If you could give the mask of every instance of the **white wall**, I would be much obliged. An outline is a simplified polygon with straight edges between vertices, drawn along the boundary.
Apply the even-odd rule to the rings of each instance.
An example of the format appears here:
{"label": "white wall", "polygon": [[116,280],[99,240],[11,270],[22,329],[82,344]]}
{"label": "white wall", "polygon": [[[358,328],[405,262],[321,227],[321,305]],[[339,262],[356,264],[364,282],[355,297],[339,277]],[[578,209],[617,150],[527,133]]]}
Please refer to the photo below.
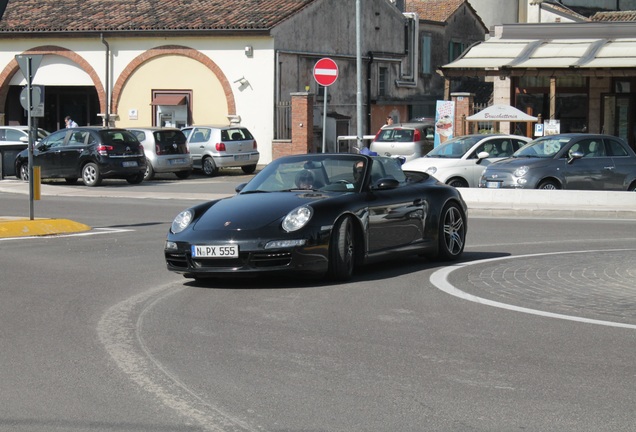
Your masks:
{"label": "white wall", "polygon": [[[271,144],[273,139],[274,97],[273,87],[274,79],[274,60],[273,40],[268,37],[238,38],[172,38],[106,38],[111,50],[111,67],[110,87],[114,86],[122,72],[136,57],[153,48],[168,45],[181,45],[198,51],[210,58],[219,68],[229,82],[236,105],[236,114],[241,115],[241,123],[249,129],[257,140],[261,154],[260,163],[269,163],[272,158]],[[17,55],[37,46],[58,46],[74,52],[82,57],[93,67],[103,86],[105,86],[105,47],[97,36],[89,39],[62,38],[23,40],[18,39],[0,40],[0,68],[6,67]],[[35,74],[34,85],[94,85],[88,74],[71,61],[63,57],[48,55],[43,58],[42,65]],[[13,85],[25,84],[22,74],[19,72],[10,80]],[[245,56],[245,49],[248,45],[253,47],[253,57]],[[234,81],[244,77],[250,85],[240,86]],[[121,116],[127,116],[127,112],[117,113]],[[145,100],[139,103],[149,103]]]}

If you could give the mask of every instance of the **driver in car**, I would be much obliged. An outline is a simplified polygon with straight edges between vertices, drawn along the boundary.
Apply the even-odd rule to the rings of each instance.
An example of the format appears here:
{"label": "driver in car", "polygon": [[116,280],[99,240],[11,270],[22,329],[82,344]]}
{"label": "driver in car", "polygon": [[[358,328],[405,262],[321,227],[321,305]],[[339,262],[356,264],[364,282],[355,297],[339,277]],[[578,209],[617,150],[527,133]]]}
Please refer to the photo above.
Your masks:
{"label": "driver in car", "polygon": [[311,190],[314,186],[314,174],[310,171],[305,169],[299,172],[296,176],[295,180],[296,186],[300,189],[306,189]]}

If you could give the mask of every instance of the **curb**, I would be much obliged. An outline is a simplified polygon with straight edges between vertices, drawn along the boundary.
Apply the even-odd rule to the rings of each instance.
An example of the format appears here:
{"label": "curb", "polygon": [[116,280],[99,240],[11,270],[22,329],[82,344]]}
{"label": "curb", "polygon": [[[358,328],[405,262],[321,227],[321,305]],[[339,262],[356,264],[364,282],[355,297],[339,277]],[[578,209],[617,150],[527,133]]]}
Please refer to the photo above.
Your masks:
{"label": "curb", "polygon": [[34,236],[40,236],[66,234],[84,232],[91,230],[91,227],[77,222],[66,219],[38,219],[12,218],[0,217],[0,238],[10,238]]}

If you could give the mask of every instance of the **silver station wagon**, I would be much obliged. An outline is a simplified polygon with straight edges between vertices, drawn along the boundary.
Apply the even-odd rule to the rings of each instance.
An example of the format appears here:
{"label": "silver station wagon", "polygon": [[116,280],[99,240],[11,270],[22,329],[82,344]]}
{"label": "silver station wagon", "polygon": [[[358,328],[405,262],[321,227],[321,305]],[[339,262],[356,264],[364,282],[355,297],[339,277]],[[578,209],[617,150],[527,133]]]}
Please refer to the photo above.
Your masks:
{"label": "silver station wagon", "polygon": [[193,168],[202,170],[208,176],[216,175],[219,168],[234,167],[239,167],[248,175],[255,171],[260,155],[257,149],[257,142],[247,128],[239,125],[230,125],[228,126],[192,126],[181,129],[188,138],[187,142],[193,161]]}
{"label": "silver station wagon", "polygon": [[480,180],[479,187],[487,188],[559,189],[636,191],[636,154],[623,140],[614,136],[597,134],[572,134],[547,135],[530,142],[514,153],[512,157],[490,164],[485,170]]}

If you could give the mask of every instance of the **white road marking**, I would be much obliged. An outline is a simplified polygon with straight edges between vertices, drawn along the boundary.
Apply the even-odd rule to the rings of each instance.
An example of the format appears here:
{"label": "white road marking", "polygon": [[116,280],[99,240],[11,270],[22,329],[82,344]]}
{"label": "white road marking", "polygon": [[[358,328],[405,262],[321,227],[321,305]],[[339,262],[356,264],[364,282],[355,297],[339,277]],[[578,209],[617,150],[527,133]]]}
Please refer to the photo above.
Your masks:
{"label": "white road marking", "polygon": [[208,431],[245,431],[256,432],[257,430],[238,418],[222,411],[208,403],[190,389],[154,357],[144,342],[141,332],[144,317],[156,304],[185,289],[175,288],[176,282],[150,289],[110,307],[101,318],[97,328],[99,337],[106,350],[119,368],[129,376],[134,383],[157,398],[161,403],[175,411],[190,422],[195,422]]}
{"label": "white road marking", "polygon": [[14,241],[18,240],[39,239],[63,238],[68,237],[92,236],[93,235],[110,234],[126,232],[131,232],[135,230],[131,229],[124,229],[98,228],[94,228],[90,231],[82,232],[78,233],[60,234],[56,234],[33,236],[12,237],[6,238],[0,238],[0,241]]}
{"label": "white road marking", "polygon": [[598,325],[631,329],[636,329],[636,325],[627,324],[601,320],[590,319],[581,317],[565,315],[537,310],[515,306],[482,298],[473,295],[462,291],[458,289],[448,282],[448,275],[454,271],[469,266],[504,260],[534,257],[542,257],[548,255],[570,254],[604,252],[613,252],[632,251],[635,249],[615,249],[613,250],[595,250],[545,253],[503,257],[481,260],[472,262],[462,263],[451,266],[445,267],[433,273],[430,278],[430,282],[440,290],[459,298],[481,304],[524,313],[546,317]]}

